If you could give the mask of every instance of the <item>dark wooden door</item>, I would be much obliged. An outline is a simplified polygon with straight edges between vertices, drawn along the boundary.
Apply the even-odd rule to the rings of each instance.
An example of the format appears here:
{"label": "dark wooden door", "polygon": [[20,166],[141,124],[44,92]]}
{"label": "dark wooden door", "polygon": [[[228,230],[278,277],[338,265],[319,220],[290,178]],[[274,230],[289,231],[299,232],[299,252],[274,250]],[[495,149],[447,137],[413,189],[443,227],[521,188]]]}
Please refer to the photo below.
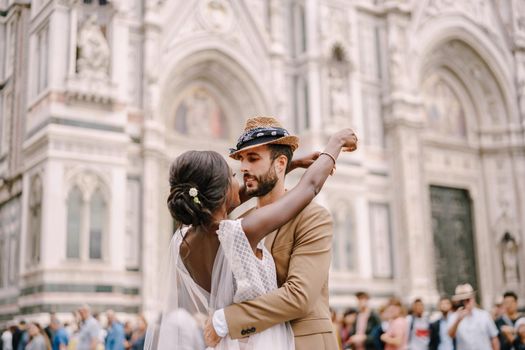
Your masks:
{"label": "dark wooden door", "polygon": [[459,189],[435,186],[430,187],[434,247],[436,267],[437,286],[439,293],[453,296],[455,287],[459,284],[470,283],[477,291],[477,274],[473,224],[472,226],[471,203],[468,191]]}

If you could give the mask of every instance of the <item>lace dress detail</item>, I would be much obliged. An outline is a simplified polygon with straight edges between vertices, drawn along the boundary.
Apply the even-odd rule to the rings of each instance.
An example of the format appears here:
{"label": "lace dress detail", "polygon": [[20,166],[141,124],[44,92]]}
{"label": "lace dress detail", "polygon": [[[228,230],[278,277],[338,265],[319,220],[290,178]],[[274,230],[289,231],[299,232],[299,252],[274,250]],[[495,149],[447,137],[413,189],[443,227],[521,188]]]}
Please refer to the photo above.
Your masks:
{"label": "lace dress detail", "polygon": [[221,247],[229,263],[234,276],[235,287],[234,292],[234,303],[250,300],[267,293],[277,288],[275,264],[271,255],[264,245],[262,241],[256,247],[262,251],[262,260],[255,255],[245,234],[242,229],[241,220],[223,220],[220,224],[219,228],[217,232]]}
{"label": "lace dress detail", "polygon": [[[167,273],[165,275],[166,288],[163,289],[166,294],[162,303],[162,315],[154,323],[150,323],[146,337],[144,350],[165,350],[172,349],[205,350],[203,332],[204,322],[216,310],[238,302],[249,300],[277,289],[276,274],[273,258],[261,241],[257,246],[262,252],[262,260],[256,257],[242,228],[241,220],[223,220],[220,224],[217,233],[220,244],[213,266],[211,288],[209,293],[199,286],[192,278],[181,259],[180,252],[181,243],[188,230],[187,226],[174,234],[170,246],[170,255]],[[237,340],[226,335],[213,350],[295,350],[293,333],[288,323],[281,323],[243,339]]]}

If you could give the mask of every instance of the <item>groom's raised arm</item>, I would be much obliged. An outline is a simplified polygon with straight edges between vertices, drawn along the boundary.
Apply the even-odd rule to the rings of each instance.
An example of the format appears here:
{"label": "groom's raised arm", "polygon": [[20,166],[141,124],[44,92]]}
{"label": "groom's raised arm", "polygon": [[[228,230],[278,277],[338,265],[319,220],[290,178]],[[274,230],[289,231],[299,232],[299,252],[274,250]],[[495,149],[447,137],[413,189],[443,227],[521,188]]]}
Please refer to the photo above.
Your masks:
{"label": "groom's raised arm", "polygon": [[290,229],[295,231],[295,238],[289,263],[287,279],[281,287],[274,291],[252,300],[228,306],[224,310],[226,321],[231,338],[235,339],[251,335],[262,331],[274,325],[306,316],[310,310],[315,307],[322,290],[326,286],[331,258],[332,236],[332,218],[326,209],[318,205],[308,205],[291,224]]}

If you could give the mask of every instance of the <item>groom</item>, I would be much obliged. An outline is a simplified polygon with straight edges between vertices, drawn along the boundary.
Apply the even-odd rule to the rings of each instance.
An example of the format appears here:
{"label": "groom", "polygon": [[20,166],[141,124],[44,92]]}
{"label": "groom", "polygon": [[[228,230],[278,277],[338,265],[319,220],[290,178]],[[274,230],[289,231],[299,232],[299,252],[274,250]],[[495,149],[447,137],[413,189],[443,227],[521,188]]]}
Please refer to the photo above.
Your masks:
{"label": "groom", "polygon": [[[265,245],[272,254],[276,266],[278,289],[270,293],[249,301],[231,305],[214,313],[211,323],[206,326],[205,333],[208,346],[215,346],[221,338],[228,334],[234,339],[250,336],[279,323],[290,322],[295,336],[295,345],[297,350],[333,350],[338,348],[337,342],[331,320],[328,298],[328,280],[332,242],[332,218],[326,209],[312,202],[295,218],[265,238]],[[275,164],[290,165],[293,153],[298,146],[298,138],[289,134],[281,125],[278,120],[272,117],[255,117],[247,120],[244,132],[239,139],[235,149],[231,149],[230,156],[241,162],[241,172],[243,172],[246,195],[258,197],[257,207],[261,207],[276,201],[285,194],[285,172],[286,167],[279,167]]]}

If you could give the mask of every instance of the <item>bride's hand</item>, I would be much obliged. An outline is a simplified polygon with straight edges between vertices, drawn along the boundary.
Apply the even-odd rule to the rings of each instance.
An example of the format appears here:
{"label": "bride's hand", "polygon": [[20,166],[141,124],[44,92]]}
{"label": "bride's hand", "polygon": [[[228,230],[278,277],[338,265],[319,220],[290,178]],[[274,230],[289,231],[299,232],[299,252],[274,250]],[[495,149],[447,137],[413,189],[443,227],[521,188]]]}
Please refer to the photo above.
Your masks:
{"label": "bride's hand", "polygon": [[205,342],[208,347],[214,347],[220,342],[221,338],[217,334],[213,326],[211,317],[206,320],[204,330],[204,336]]}
{"label": "bride's hand", "polygon": [[358,140],[356,135],[354,131],[352,129],[348,128],[340,131],[334,134],[332,137],[340,141],[342,145],[342,151],[345,152],[351,152],[356,150],[357,148],[357,144]]}

